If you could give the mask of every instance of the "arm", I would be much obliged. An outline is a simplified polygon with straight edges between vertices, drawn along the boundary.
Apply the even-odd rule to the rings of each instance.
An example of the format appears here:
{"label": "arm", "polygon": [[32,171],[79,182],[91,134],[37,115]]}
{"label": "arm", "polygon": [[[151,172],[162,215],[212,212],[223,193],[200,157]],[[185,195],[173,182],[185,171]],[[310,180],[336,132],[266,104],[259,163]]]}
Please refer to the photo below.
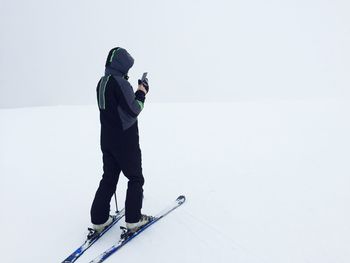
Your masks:
{"label": "arm", "polygon": [[123,79],[118,79],[118,83],[120,87],[120,91],[118,95],[121,106],[127,113],[133,117],[137,117],[142,110],[144,106],[145,96],[145,92],[140,89],[140,85],[138,90],[134,93],[133,89],[129,82]]}
{"label": "arm", "polygon": [[141,91],[143,90],[138,89],[135,93],[135,97],[136,101],[139,105],[141,109],[141,111],[144,107],[145,96],[145,92]]}
{"label": "arm", "polygon": [[135,96],[137,101],[141,107],[141,111],[142,110],[144,106],[145,96],[147,93],[146,88],[141,84],[138,85],[138,89],[135,93]]}

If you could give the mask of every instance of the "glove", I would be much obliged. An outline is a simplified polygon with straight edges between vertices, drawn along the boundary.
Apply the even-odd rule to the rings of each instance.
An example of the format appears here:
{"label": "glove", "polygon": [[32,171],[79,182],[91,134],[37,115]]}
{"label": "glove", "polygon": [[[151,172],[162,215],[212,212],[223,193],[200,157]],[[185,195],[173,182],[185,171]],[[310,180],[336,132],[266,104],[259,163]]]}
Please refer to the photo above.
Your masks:
{"label": "glove", "polygon": [[147,92],[148,94],[149,88],[148,80],[146,77],[143,81],[139,79],[138,82],[139,85],[143,85]]}

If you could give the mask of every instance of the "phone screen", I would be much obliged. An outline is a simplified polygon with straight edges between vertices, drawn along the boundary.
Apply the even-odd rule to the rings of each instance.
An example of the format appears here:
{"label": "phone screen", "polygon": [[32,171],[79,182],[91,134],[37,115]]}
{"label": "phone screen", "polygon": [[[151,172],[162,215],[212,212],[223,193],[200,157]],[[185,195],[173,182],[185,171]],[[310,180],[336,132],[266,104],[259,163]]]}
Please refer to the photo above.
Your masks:
{"label": "phone screen", "polygon": [[144,73],[143,74],[141,79],[142,81],[145,80],[145,78],[146,78],[148,73],[146,72]]}

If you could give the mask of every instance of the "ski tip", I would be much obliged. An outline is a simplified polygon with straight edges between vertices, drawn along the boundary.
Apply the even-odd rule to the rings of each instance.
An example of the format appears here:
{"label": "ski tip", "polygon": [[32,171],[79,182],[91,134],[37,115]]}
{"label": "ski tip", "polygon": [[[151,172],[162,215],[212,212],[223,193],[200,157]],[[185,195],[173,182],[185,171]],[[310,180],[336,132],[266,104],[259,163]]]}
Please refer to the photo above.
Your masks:
{"label": "ski tip", "polygon": [[181,204],[185,202],[186,198],[184,195],[180,195],[176,200],[179,204]]}

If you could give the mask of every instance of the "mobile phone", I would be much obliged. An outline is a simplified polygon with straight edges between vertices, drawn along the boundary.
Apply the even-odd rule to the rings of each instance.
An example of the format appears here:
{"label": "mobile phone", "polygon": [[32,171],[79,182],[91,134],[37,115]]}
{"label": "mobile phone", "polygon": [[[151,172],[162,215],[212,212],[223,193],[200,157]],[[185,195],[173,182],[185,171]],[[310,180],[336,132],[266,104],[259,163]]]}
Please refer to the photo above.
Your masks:
{"label": "mobile phone", "polygon": [[146,78],[148,73],[146,72],[144,72],[142,76],[141,81],[144,81]]}

